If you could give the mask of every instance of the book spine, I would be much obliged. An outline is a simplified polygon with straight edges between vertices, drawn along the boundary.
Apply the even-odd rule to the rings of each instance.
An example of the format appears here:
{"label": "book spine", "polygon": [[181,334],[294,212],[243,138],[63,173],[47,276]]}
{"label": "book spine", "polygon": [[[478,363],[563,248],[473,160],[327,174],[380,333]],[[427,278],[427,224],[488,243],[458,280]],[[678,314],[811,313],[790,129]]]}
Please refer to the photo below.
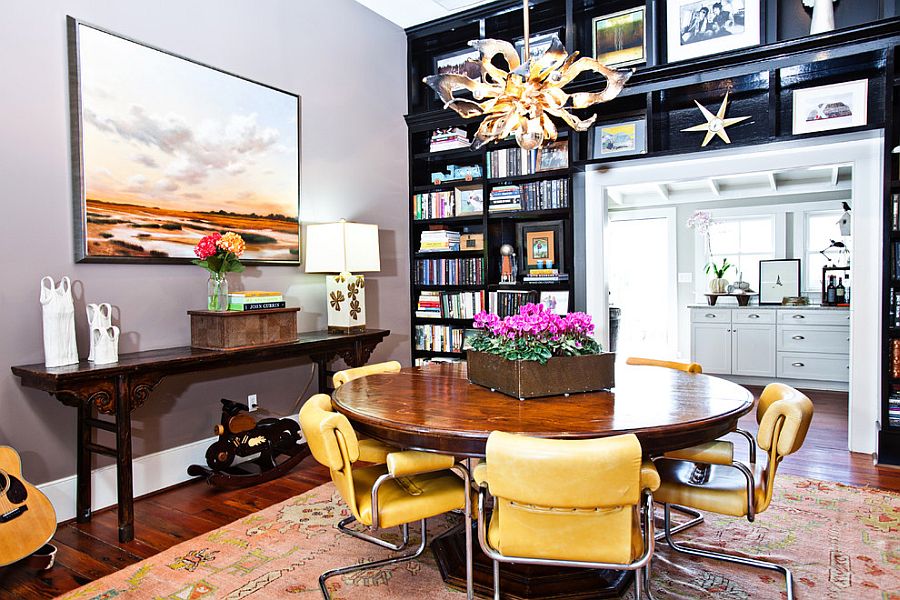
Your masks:
{"label": "book spine", "polygon": [[266,302],[256,303],[234,304],[229,304],[228,310],[233,311],[249,311],[270,309],[285,308],[287,304],[283,301],[279,302]]}

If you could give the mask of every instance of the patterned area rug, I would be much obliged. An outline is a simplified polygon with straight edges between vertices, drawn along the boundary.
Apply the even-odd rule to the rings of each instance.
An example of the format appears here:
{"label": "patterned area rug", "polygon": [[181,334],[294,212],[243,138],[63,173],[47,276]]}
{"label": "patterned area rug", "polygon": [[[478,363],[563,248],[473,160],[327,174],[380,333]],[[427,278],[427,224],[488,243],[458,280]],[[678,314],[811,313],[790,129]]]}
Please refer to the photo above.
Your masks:
{"label": "patterned area rug", "polygon": [[[390,552],[339,533],[335,525],[349,513],[330,483],[184,543],[61,597],[67,599],[149,598],[166,600],[321,598],[317,583],[318,574],[328,569],[386,557]],[[750,524],[743,520],[707,515],[707,522],[680,535],[680,539],[696,547],[746,553],[793,566],[795,589],[797,599],[900,600],[900,493],[782,476],[772,507]],[[674,554],[664,543],[659,546],[653,562],[653,592],[657,598],[737,600],[785,597],[780,574]],[[417,561],[331,579],[328,585],[335,600],[403,598],[457,600],[465,596],[444,586],[430,551]],[[429,521],[429,538],[448,529],[459,517],[451,515]]]}

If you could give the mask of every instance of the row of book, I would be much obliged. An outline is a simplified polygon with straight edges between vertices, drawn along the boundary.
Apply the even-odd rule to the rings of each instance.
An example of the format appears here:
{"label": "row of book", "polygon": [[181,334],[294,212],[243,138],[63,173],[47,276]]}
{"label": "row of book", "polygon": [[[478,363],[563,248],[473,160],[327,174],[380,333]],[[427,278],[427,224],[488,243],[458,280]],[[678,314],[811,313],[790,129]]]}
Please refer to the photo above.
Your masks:
{"label": "row of book", "polygon": [[900,391],[894,391],[889,398],[888,412],[889,420],[889,425],[893,427],[900,427]]}
{"label": "row of book", "polygon": [[567,168],[569,164],[568,155],[568,143],[565,139],[536,150],[526,150],[516,147],[494,150],[487,153],[487,178],[500,178],[534,174],[539,172]]}
{"label": "row of book", "polygon": [[498,212],[523,210],[527,211],[555,209],[568,207],[568,179],[557,179],[525,183],[520,185],[511,185],[495,186],[491,191],[489,197],[489,212],[493,213]]}
{"label": "row of book", "polygon": [[279,292],[265,291],[241,291],[228,294],[228,311],[246,311],[282,308],[286,306],[283,295]]}
{"label": "row of book", "polygon": [[896,290],[893,290],[890,296],[890,311],[889,311],[891,326],[895,328],[900,328],[900,291]]}
{"label": "row of book", "polygon": [[460,233],[455,231],[445,230],[424,230],[420,236],[420,252],[437,252],[458,251],[460,248]]}
{"label": "row of book", "polygon": [[900,242],[896,241],[892,243],[892,249],[893,253],[892,258],[892,277],[895,279],[900,279]]}
{"label": "row of book", "polygon": [[479,214],[483,212],[483,189],[479,186],[468,186],[466,187],[458,187],[451,191],[445,191],[417,194],[413,195],[413,217],[417,220],[436,219],[467,215],[468,214]]}
{"label": "row of book", "polygon": [[415,313],[418,318],[440,318],[471,319],[485,308],[485,291],[469,292],[456,292],[422,291],[419,296]]}
{"label": "row of book", "polygon": [[437,152],[454,149],[463,148],[467,148],[471,145],[465,130],[457,127],[450,127],[452,128],[434,130],[430,138],[430,152]]}
{"label": "row of book", "polygon": [[892,194],[892,231],[900,231],[900,194]]}
{"label": "row of book", "polygon": [[540,269],[529,269],[523,277],[523,281],[527,283],[557,283],[567,281],[569,280],[569,274],[560,272],[557,268],[544,268]]}
{"label": "row of book", "polygon": [[540,292],[532,290],[500,290],[489,292],[489,312],[496,314],[501,317],[518,314],[520,308],[525,305],[540,302]]}
{"label": "row of book", "polygon": [[484,268],[482,258],[456,258],[454,259],[421,259],[416,262],[415,284],[423,285],[479,285],[483,284]]}
{"label": "row of book", "polygon": [[461,352],[467,346],[465,342],[467,330],[471,336],[476,330],[468,330],[445,325],[417,325],[415,328],[415,348],[418,350],[436,352]]}

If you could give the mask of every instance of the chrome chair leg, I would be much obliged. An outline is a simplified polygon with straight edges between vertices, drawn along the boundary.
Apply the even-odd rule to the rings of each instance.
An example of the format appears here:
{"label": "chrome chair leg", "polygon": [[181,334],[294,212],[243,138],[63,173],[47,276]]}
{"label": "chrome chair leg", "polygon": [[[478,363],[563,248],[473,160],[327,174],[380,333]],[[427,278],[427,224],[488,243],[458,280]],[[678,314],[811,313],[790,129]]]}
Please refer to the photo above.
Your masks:
{"label": "chrome chair leg", "polygon": [[427,545],[426,532],[426,519],[421,519],[421,540],[419,545],[413,553],[401,556],[345,567],[329,570],[319,576],[319,586],[325,600],[331,600],[326,583],[328,579],[336,576],[358,571],[367,570],[404,562],[415,559],[422,555]]}
{"label": "chrome chair leg", "polygon": [[672,538],[670,506],[665,503],[664,528],[666,541],[673,550],[684,554],[725,561],[748,566],[781,572],[785,577],[787,600],[793,600],[793,577],[791,571],[786,567],[770,562],[696,549],[680,546]]}
{"label": "chrome chair leg", "polygon": [[499,561],[495,560],[493,562],[493,571],[494,593],[494,600],[500,600],[500,565]]}
{"label": "chrome chair leg", "polygon": [[350,529],[346,526],[357,520],[351,516],[340,521],[337,526],[340,531],[355,538],[368,542],[393,551],[399,551],[405,549],[409,541],[409,533],[408,524],[401,525],[402,539],[402,543],[398,544],[394,544],[362,532]]}
{"label": "chrome chair leg", "polygon": [[[465,515],[464,519],[465,535],[466,580],[466,588],[467,600],[474,600],[473,566],[473,549],[472,528],[473,524],[472,513],[473,512],[471,490],[471,479],[470,470],[461,464],[457,464],[451,469],[457,472],[464,480],[465,506]],[[471,459],[469,459],[466,464],[471,465]]]}
{"label": "chrome chair leg", "polygon": [[[670,505],[671,509],[684,514],[688,515],[691,519],[672,528],[671,534],[675,534],[696,526],[704,522],[704,514],[692,508],[679,505]],[[658,541],[665,537],[665,531],[660,531],[655,535],[655,539]]]}

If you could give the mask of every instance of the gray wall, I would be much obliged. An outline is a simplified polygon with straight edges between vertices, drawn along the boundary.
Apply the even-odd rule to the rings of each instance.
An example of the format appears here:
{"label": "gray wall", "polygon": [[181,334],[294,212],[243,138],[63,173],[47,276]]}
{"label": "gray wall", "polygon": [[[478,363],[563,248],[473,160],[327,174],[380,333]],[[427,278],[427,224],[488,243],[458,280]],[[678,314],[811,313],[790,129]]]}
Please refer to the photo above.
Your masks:
{"label": "gray wall", "polygon": [[[44,1],[5,3],[0,29],[0,70],[4,83],[0,101],[0,179],[4,187],[3,217],[0,221],[0,251],[4,264],[0,301],[0,443],[14,446],[22,453],[26,478],[39,483],[74,474],[75,412],[44,393],[21,388],[8,366],[43,361],[38,281],[44,275],[69,275],[75,283],[79,353],[87,356],[84,302],[108,301],[114,305],[122,333],[121,353],[189,344],[189,322],[185,310],[203,306],[206,284],[205,272],[195,266],[127,265],[77,265],[73,263],[70,185],[65,18],[67,14],[127,36],[300,95],[302,99],[302,152],[301,221],[314,222],[346,218],[380,225],[382,271],[367,278],[368,325],[394,331],[372,359],[408,361],[407,143],[403,117],[406,107],[406,45],[404,31],[350,0],[227,0],[124,2],[120,0]],[[263,368],[246,368],[175,377],[162,382],[146,405],[134,413],[134,449],[137,456],[209,437],[218,418],[218,397],[243,398],[257,392],[262,408],[280,416],[294,411],[298,397],[313,390],[314,369],[308,364],[281,363]],[[248,288],[284,289],[291,305],[301,305],[300,330],[325,327],[324,278],[292,267],[251,267],[234,282]]]}

